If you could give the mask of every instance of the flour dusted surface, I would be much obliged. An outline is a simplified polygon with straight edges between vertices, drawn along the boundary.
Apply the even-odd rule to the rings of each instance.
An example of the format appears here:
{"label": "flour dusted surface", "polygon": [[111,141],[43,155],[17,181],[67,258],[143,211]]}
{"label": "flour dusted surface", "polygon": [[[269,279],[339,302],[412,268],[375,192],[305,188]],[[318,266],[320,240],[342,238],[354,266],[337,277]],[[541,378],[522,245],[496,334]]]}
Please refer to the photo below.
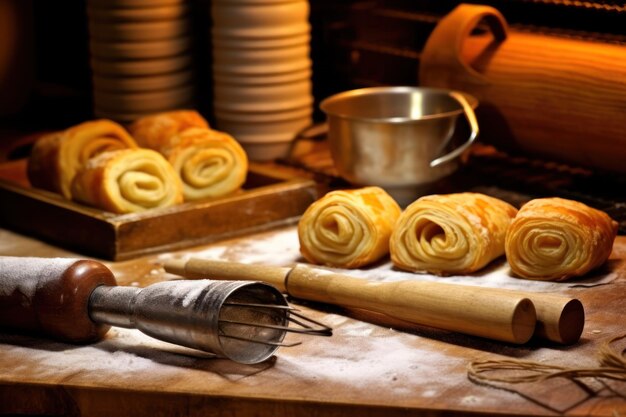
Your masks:
{"label": "flour dusted surface", "polygon": [[[302,345],[278,350],[275,358],[257,366],[241,365],[206,354],[155,340],[135,330],[112,328],[103,341],[87,346],[77,346],[54,342],[42,338],[0,333],[0,382],[12,384],[57,384],[78,387],[109,387],[122,390],[196,394],[219,398],[268,398],[278,402],[285,401],[375,405],[412,410],[445,406],[452,410],[499,412],[522,410],[529,414],[546,411],[513,393],[474,385],[466,379],[466,365],[471,360],[498,357],[509,357],[569,365],[580,359],[579,349],[589,353],[589,365],[593,364],[594,342],[608,336],[613,328],[598,325],[593,316],[585,333],[585,343],[571,350],[542,346],[515,346],[435,330],[394,328],[362,320],[341,309],[305,304],[296,306],[306,314],[333,327],[334,335],[330,338],[288,335],[286,342],[301,341]],[[163,255],[153,255],[144,260],[108,263],[121,285],[146,286],[150,283],[179,278],[162,272],[160,265],[165,259],[193,257],[282,266],[291,266],[305,261],[300,257],[296,228],[292,227],[235,240]],[[574,286],[612,283],[618,272],[601,274],[566,283],[551,283],[522,280],[510,277],[506,263],[500,260],[471,276],[438,277],[426,274],[420,275],[394,270],[388,261],[360,270],[325,269],[375,281],[410,279],[539,291],[567,291]]]}
{"label": "flour dusted surface", "polygon": [[[405,280],[426,281],[511,289],[517,289],[527,291],[550,292],[561,292],[577,286],[590,286],[609,283],[618,276],[614,273],[600,275],[593,275],[565,283],[537,281],[516,278],[511,275],[510,268],[503,257],[497,259],[483,269],[470,275],[455,275],[444,277],[431,274],[419,274],[401,271],[394,268],[388,258],[370,267],[355,269],[339,269],[307,264],[313,267],[330,270],[352,276],[380,282]],[[263,233],[247,238],[173,255],[162,255],[160,259],[168,259],[174,256],[187,258],[193,257],[253,264],[262,264],[278,266],[293,266],[299,263],[306,264],[306,260],[300,255],[297,230],[294,226],[276,231]]]}

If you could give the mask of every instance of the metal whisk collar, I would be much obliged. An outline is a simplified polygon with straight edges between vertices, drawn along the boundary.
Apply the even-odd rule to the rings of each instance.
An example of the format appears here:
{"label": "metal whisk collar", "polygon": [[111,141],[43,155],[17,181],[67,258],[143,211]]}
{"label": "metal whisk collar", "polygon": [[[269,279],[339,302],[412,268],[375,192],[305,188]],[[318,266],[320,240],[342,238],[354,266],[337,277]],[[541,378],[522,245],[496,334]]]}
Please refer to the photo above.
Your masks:
{"label": "metal whisk collar", "polygon": [[[287,332],[316,335],[331,335],[332,331],[329,327],[302,315],[290,307],[282,293],[272,286],[261,282],[249,281],[182,280],[157,283],[144,288],[103,286],[95,288],[90,299],[90,316],[94,321],[122,327],[138,329],[144,333],[161,340],[209,352],[246,364],[258,363],[268,358],[281,346],[293,346],[300,343],[283,343]],[[299,327],[289,327],[290,322]]]}

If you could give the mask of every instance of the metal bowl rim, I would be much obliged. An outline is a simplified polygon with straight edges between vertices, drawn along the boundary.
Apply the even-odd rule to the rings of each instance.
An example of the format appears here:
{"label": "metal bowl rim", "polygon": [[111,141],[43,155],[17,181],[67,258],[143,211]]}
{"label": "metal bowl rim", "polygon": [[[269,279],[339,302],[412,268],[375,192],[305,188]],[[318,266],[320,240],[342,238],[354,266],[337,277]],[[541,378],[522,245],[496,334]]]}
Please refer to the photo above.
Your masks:
{"label": "metal bowl rim", "polygon": [[328,116],[357,121],[362,122],[369,122],[376,123],[383,122],[395,124],[451,117],[463,114],[463,109],[460,105],[458,110],[427,115],[419,117],[363,117],[340,113],[330,112],[326,109],[330,103],[349,97],[373,94],[384,92],[391,93],[411,93],[415,92],[440,93],[447,95],[452,92],[462,94],[467,100],[471,108],[474,109],[478,106],[478,99],[471,94],[461,91],[443,88],[425,87],[398,86],[392,87],[369,87],[344,91],[330,96],[324,99],[320,103],[320,109]]}

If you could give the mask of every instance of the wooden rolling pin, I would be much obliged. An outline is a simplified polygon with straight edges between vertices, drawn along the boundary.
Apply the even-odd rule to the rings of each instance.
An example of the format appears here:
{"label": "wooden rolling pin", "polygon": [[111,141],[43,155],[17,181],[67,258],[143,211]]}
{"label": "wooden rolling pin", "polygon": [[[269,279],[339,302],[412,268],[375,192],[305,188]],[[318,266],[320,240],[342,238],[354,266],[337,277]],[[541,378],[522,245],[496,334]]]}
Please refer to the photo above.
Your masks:
{"label": "wooden rolling pin", "polygon": [[188,260],[170,260],[163,265],[168,272],[193,279],[204,278],[241,280],[249,279],[267,282],[294,297],[372,311],[414,323],[504,341],[522,344],[528,341],[532,335],[561,344],[572,344],[579,340],[584,326],[585,316],[582,303],[576,299],[558,295],[440,283],[412,281],[388,282],[372,282],[301,265],[294,268],[243,264],[193,258]]}
{"label": "wooden rolling pin", "polygon": [[417,324],[518,344],[526,343],[532,336],[536,326],[536,312],[532,300],[514,291],[493,290],[480,287],[416,281],[384,282],[372,282],[301,265],[290,268],[232,263],[200,259],[166,261],[164,267],[167,272],[193,279],[257,280],[272,284],[293,297],[372,311]]}

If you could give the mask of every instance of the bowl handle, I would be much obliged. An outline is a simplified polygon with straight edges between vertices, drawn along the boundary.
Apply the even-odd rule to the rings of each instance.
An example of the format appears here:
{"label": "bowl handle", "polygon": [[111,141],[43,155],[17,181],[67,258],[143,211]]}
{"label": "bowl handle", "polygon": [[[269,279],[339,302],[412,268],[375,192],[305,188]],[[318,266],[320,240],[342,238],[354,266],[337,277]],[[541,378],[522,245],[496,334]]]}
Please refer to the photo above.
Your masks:
{"label": "bowl handle", "polygon": [[472,108],[465,98],[460,92],[450,91],[449,95],[459,103],[463,109],[464,114],[469,124],[471,131],[469,138],[466,142],[446,155],[441,156],[435,159],[430,162],[430,167],[435,167],[439,165],[450,161],[460,156],[476,139],[479,133],[478,123],[474,112]]}

